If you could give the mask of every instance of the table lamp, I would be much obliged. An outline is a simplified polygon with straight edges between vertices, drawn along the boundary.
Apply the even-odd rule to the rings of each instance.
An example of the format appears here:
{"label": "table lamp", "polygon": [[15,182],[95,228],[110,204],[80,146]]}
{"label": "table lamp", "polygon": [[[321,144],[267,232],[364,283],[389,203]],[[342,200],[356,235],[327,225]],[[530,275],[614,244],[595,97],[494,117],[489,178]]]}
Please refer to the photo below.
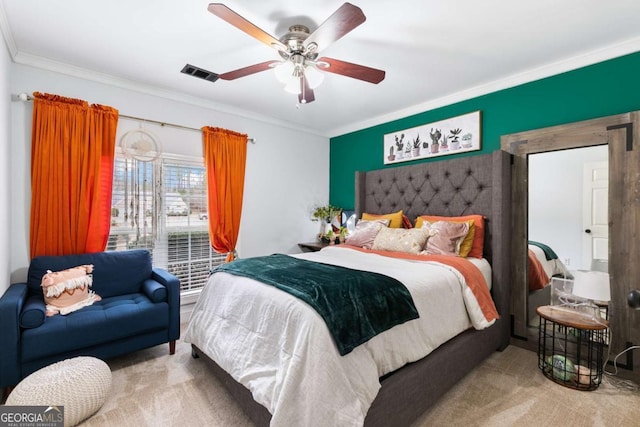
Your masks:
{"label": "table lamp", "polygon": [[587,271],[579,270],[574,272],[574,282],[572,292],[573,295],[588,300],[586,307],[595,319],[595,313],[599,313],[599,308],[592,302],[597,301],[607,302],[611,299],[609,278],[609,274],[601,271]]}

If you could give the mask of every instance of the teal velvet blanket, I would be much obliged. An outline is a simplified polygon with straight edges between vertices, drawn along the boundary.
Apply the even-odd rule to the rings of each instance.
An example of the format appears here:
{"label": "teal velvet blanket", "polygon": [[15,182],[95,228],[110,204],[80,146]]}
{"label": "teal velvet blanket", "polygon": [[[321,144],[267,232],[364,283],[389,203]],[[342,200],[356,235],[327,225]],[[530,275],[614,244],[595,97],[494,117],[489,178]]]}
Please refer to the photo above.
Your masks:
{"label": "teal velvet blanket", "polygon": [[527,244],[538,246],[544,252],[546,260],[549,260],[558,259],[558,257],[556,253],[549,246],[539,242],[529,240]]}
{"label": "teal velvet blanket", "polygon": [[314,308],[324,320],[336,344],[341,355],[348,354],[356,347],[382,332],[394,326],[419,317],[410,293],[402,283],[393,278],[381,274],[314,262],[281,254],[267,256],[241,259],[218,266],[213,272],[225,272],[235,275],[251,278],[276,287],[302,300]]}

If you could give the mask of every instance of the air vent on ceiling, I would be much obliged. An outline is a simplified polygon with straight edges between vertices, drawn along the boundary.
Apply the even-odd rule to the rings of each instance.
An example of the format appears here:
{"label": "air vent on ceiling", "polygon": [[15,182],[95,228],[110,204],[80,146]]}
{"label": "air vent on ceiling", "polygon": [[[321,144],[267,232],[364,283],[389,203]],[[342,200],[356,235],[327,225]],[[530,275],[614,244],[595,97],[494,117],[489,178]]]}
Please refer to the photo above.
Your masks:
{"label": "air vent on ceiling", "polygon": [[211,82],[215,82],[220,77],[216,73],[209,71],[203,69],[189,64],[186,64],[180,72],[199,78],[207,80]]}

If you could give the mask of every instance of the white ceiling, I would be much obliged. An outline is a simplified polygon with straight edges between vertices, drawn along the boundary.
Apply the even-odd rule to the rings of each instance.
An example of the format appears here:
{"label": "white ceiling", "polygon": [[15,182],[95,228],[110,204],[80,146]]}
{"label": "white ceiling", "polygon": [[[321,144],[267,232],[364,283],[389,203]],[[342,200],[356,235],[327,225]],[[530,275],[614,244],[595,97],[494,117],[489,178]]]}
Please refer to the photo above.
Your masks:
{"label": "white ceiling", "polygon": [[[0,0],[0,23],[11,55],[16,62],[117,85],[328,136],[335,136],[370,126],[640,50],[640,0],[481,0],[383,0],[353,1],[365,13],[367,21],[324,50],[321,55],[385,70],[387,78],[377,85],[329,73],[320,87],[315,90],[316,101],[296,108],[297,96],[285,92],[270,70],[232,81],[209,82],[179,73],[186,63],[219,73],[278,58],[277,52],[207,11],[208,1],[192,0]],[[342,5],[342,0],[309,1],[305,0],[227,0],[224,4],[278,39],[292,23],[306,24],[312,31]]]}

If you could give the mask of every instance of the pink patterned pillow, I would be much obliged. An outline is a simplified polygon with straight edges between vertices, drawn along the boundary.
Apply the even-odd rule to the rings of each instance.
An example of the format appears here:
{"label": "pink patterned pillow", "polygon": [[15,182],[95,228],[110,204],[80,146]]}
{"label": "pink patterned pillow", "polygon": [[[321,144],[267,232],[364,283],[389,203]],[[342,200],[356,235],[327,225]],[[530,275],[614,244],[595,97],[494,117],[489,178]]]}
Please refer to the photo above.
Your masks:
{"label": "pink patterned pillow", "polygon": [[460,223],[443,221],[430,222],[425,220],[422,225],[423,230],[425,228],[429,230],[431,235],[426,244],[426,250],[422,253],[431,254],[437,254],[458,256],[460,253],[460,245],[469,232],[469,224],[465,222]]}
{"label": "pink patterned pillow", "polygon": [[356,224],[354,232],[347,236],[345,242],[347,244],[360,247],[367,249],[371,249],[374,241],[381,228],[388,227],[390,220],[388,219],[379,219],[377,220],[359,220]]}

